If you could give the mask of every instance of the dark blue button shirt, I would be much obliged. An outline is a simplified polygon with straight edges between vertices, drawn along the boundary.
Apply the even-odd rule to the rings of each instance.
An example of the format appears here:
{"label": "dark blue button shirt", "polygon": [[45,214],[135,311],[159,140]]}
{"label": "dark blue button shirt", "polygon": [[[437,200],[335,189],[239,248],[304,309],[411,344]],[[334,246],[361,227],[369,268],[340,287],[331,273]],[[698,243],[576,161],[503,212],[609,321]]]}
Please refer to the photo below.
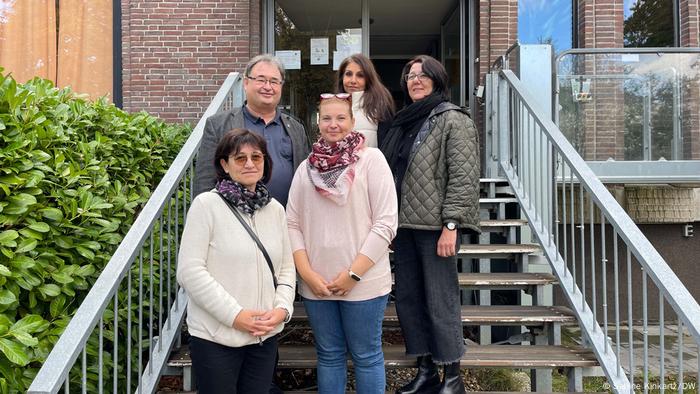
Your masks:
{"label": "dark blue button shirt", "polygon": [[244,105],[243,110],[246,128],[263,136],[267,143],[267,149],[273,163],[270,181],[266,184],[272,197],[279,201],[284,206],[286,206],[289,190],[294,173],[292,149],[292,144],[291,139],[285,130],[282,122],[280,110],[278,111],[272,121],[266,124],[263,119],[250,113]]}

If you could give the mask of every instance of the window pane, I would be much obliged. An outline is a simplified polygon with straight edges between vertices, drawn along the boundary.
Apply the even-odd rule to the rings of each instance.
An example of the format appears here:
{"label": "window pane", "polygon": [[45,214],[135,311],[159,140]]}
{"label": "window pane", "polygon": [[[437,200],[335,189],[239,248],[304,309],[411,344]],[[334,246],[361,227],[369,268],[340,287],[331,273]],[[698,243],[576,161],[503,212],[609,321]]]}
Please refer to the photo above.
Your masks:
{"label": "window pane", "polygon": [[663,47],[674,46],[674,31],[673,0],[624,0],[625,15],[624,28],[624,47]]}
{"label": "window pane", "polygon": [[[275,21],[275,51],[300,51],[301,61],[297,68],[286,67],[286,78],[280,103],[288,111],[300,119],[309,129],[309,133],[316,133],[317,125],[317,107],[320,93],[334,92],[336,73],[334,62],[336,66],[348,55],[361,52],[361,0],[351,0],[344,2],[342,13],[338,12],[338,5],[333,2],[315,2],[304,0],[280,0],[276,2]],[[316,54],[312,58],[311,53],[312,38]]]}
{"label": "window pane", "polygon": [[559,86],[558,106],[560,128],[584,159],[590,161],[603,161],[611,159],[617,161],[697,160],[700,156],[700,123],[697,116],[700,112],[700,55],[696,53],[591,53],[587,54],[568,54],[560,59],[557,78]]}
{"label": "window pane", "polygon": [[537,0],[520,0],[518,3],[518,33],[519,39],[522,44],[552,44],[555,53],[559,53],[572,47],[572,0],[553,0],[549,1]]}

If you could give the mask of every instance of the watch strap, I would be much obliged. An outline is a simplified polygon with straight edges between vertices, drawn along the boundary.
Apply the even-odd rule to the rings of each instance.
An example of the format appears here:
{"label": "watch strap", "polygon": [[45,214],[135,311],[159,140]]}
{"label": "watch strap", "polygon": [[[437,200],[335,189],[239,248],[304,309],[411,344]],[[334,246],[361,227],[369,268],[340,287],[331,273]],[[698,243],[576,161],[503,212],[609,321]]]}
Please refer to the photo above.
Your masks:
{"label": "watch strap", "polygon": [[348,274],[353,280],[358,281],[358,282],[362,280],[362,277],[358,275],[351,270],[348,270]]}

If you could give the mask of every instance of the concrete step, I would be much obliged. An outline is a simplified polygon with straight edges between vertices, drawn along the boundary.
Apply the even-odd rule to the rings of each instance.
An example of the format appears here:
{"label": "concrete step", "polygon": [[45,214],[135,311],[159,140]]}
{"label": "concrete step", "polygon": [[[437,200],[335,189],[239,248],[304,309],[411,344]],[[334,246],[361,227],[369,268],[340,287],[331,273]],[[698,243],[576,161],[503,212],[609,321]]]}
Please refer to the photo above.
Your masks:
{"label": "concrete step", "polygon": [[[556,323],[568,325],[576,324],[576,318],[572,311],[568,308],[560,306],[522,306],[518,305],[510,306],[487,306],[465,305],[461,308],[462,324],[472,326],[479,325],[506,326],[519,325],[533,327],[540,327],[547,323]],[[399,322],[394,302],[390,303],[385,311],[384,326],[398,326]],[[292,318],[292,322],[304,322],[308,320],[308,316],[302,303],[296,303]]]}
{"label": "concrete step", "polygon": [[[599,365],[591,350],[578,347],[554,346],[489,345],[483,346],[468,346],[465,354],[460,361],[460,365],[465,368],[488,368],[492,367],[507,368],[550,369],[561,367],[591,367]],[[278,368],[315,368],[317,364],[317,359],[314,347],[310,345],[281,345],[279,349],[279,357]],[[411,368],[416,367],[416,358],[405,356],[405,348],[400,345],[392,345],[383,347],[386,368]],[[168,366],[184,368],[191,367],[191,360],[188,346],[182,346],[171,354]]]}

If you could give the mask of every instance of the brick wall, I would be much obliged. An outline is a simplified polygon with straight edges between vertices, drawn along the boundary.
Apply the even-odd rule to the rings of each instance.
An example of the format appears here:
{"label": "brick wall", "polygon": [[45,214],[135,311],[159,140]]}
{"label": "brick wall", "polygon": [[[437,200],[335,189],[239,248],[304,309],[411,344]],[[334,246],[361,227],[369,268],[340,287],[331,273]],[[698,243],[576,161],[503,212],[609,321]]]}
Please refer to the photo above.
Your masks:
{"label": "brick wall", "polygon": [[[479,36],[476,52],[479,58],[479,62],[476,71],[478,84],[484,85],[484,78],[495,60],[506,52],[509,47],[514,44],[517,39],[518,23],[518,0],[479,0],[477,20]],[[482,108],[478,106],[473,112],[477,126],[482,133],[481,140],[483,145],[485,140],[483,135],[484,127]]]}
{"label": "brick wall", "polygon": [[700,47],[700,2],[697,0],[680,0],[679,4],[680,22],[680,46],[685,47]]}
{"label": "brick wall", "polygon": [[124,108],[129,111],[145,110],[170,122],[197,122],[228,73],[232,71],[242,71],[246,62],[260,51],[260,31],[259,0],[217,1],[172,0],[166,1],[140,0],[122,0],[123,84]]}
{"label": "brick wall", "polygon": [[518,27],[518,0],[480,0],[478,20],[479,22],[479,46],[478,50],[480,62],[479,67],[479,75],[481,79],[488,71],[490,67],[497,58],[505,53],[508,48],[516,42]]}
{"label": "brick wall", "polygon": [[[683,158],[687,160],[700,160],[700,75],[696,74],[694,78],[689,78],[684,81],[683,92],[684,96],[683,103],[683,122],[682,127],[684,134]],[[700,0],[681,0],[679,5],[680,21],[680,44],[684,47],[700,47]],[[700,64],[696,64],[692,66],[696,70],[700,69]]]}

